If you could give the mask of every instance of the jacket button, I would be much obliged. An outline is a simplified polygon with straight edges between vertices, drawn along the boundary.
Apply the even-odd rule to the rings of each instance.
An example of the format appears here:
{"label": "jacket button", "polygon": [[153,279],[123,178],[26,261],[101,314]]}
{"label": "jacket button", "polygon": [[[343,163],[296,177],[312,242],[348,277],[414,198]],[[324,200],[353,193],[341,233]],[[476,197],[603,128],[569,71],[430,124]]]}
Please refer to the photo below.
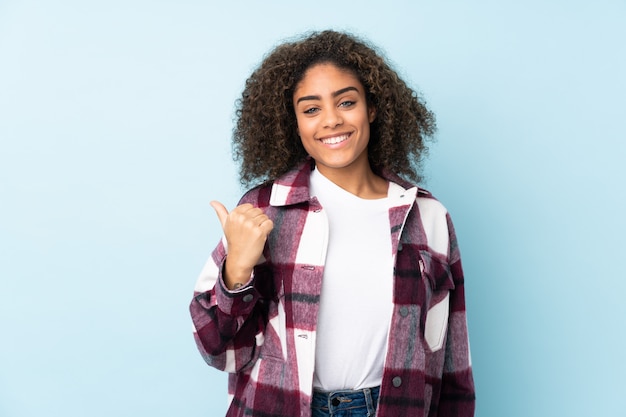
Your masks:
{"label": "jacket button", "polygon": [[401,377],[397,376],[392,379],[392,383],[395,388],[400,387],[402,383],[402,381]]}
{"label": "jacket button", "polygon": [[402,243],[399,243],[398,246],[398,251],[402,251],[403,249],[403,247]]}
{"label": "jacket button", "polygon": [[254,296],[252,294],[249,294],[245,295],[242,299],[243,301],[247,303],[253,300]]}
{"label": "jacket button", "polygon": [[399,311],[400,315],[403,317],[407,317],[407,316],[409,313],[409,311],[407,307],[406,306],[402,306]]}

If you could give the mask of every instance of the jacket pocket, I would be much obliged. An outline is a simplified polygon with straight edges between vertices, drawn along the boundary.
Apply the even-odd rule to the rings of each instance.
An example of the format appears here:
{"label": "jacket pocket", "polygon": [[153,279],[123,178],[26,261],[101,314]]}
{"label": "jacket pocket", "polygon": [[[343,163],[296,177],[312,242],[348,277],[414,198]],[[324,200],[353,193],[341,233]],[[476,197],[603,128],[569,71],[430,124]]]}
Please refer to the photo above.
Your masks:
{"label": "jacket pocket", "polygon": [[431,352],[435,352],[441,349],[444,345],[448,324],[450,291],[455,288],[449,264],[444,260],[437,258],[427,251],[420,251],[420,271],[425,282],[424,288],[426,289],[426,316],[424,324],[424,338]]}

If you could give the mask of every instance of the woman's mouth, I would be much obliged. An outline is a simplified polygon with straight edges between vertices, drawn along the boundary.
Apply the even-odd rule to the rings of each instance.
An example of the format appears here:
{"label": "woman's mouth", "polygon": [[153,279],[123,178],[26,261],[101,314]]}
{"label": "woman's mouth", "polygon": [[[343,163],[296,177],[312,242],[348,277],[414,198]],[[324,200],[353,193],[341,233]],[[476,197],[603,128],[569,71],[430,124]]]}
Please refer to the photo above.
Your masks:
{"label": "woman's mouth", "polygon": [[332,145],[340,143],[348,139],[350,135],[351,134],[342,134],[342,135],[324,138],[320,139],[320,141],[324,144],[328,145]]}

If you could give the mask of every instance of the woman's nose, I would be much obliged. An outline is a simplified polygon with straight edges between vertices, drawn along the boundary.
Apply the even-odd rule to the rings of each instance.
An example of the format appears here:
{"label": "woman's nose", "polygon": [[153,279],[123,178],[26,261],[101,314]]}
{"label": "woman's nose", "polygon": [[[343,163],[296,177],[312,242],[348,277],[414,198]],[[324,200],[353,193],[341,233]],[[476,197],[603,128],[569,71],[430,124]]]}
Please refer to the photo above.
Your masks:
{"label": "woman's nose", "polygon": [[336,109],[334,109],[326,111],[324,121],[325,127],[332,128],[334,128],[342,124],[343,122],[341,115]]}

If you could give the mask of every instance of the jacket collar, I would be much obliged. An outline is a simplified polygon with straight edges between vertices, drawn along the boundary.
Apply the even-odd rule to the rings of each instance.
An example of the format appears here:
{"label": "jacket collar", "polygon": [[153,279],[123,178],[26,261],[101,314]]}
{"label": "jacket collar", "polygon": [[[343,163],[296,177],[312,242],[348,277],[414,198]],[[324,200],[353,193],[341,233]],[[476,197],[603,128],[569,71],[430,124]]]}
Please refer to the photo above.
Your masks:
{"label": "jacket collar", "polygon": [[[316,165],[313,159],[308,158],[292,170],[286,173],[275,180],[273,184],[269,202],[271,206],[282,206],[293,205],[311,200],[309,188],[310,174]],[[402,194],[402,198],[406,195],[412,196],[412,201],[417,194],[429,194],[427,191],[419,188],[406,181],[393,173],[384,170],[378,174],[387,180],[397,184],[400,188],[394,187],[396,193]]]}

